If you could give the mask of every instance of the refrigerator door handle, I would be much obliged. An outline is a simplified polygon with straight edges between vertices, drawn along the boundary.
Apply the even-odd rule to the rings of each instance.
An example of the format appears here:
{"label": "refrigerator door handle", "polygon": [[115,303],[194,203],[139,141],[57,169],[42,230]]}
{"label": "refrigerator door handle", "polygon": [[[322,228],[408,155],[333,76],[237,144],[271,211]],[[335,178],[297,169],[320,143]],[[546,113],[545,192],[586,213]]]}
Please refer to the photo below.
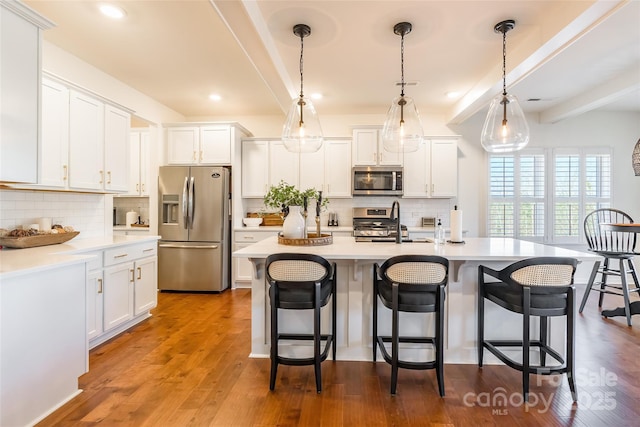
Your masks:
{"label": "refrigerator door handle", "polygon": [[217,249],[219,245],[191,245],[169,244],[159,244],[159,247],[162,248],[189,249]]}
{"label": "refrigerator door handle", "polygon": [[186,230],[188,227],[188,207],[187,209],[188,201],[188,177],[185,177],[183,186],[182,199],[182,213],[183,217],[184,227]]}
{"label": "refrigerator door handle", "polygon": [[188,202],[187,213],[189,220],[189,228],[191,229],[193,228],[194,218],[194,205],[195,201],[194,198],[194,194],[195,178],[192,176],[190,180]]}

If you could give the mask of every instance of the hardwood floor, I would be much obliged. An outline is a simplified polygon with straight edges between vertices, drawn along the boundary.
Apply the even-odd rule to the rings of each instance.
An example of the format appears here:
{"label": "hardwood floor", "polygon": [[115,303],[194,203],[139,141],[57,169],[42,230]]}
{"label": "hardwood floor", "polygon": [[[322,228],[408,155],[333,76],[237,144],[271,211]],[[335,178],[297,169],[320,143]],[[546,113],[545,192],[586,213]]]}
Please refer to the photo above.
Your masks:
{"label": "hardwood floor", "polygon": [[[346,426],[457,426],[497,425],[584,426],[638,426],[640,413],[640,316],[634,317],[635,327],[629,329],[623,317],[605,321],[597,311],[597,294],[592,295],[583,314],[578,316],[577,357],[579,403],[572,404],[566,376],[531,377],[531,405],[520,405],[521,378],[519,373],[505,366],[445,365],[446,397],[439,398],[434,371],[400,370],[397,396],[389,395],[390,368],[386,363],[334,361],[323,362],[323,393],[316,393],[312,366],[280,366],[275,391],[269,392],[269,359],[248,359],[250,348],[250,290],[239,289],[217,295],[161,293],[153,317],[127,332],[91,351],[89,372],[79,379],[84,392],[41,422],[39,426],[87,426],[91,425],[146,426],[292,426],[303,425]],[[614,296],[605,296],[605,307],[618,304]],[[577,292],[580,299],[583,291],[581,287]]]}

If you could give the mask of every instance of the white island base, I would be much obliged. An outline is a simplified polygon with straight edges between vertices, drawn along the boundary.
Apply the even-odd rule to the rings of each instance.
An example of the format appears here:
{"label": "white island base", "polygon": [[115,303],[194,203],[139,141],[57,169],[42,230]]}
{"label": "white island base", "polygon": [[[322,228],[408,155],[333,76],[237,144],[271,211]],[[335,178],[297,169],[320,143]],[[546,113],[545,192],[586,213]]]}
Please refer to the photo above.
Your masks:
{"label": "white island base", "polygon": [[[356,243],[352,237],[334,237],[334,243],[326,246],[291,246],[278,244],[275,236],[234,252],[233,257],[248,258],[255,268],[252,283],[252,338],[251,357],[269,357],[270,315],[267,284],[264,279],[264,263],[267,255],[281,252],[314,253],[337,263],[337,359],[342,360],[372,361],[372,341],[373,263],[381,263],[393,256],[410,254],[439,255],[449,259],[449,282],[446,288],[445,329],[445,363],[477,364],[477,267],[481,264],[499,269],[520,259],[543,256],[577,258],[580,262],[575,280],[576,284],[585,283],[597,257],[591,254],[507,238],[468,238],[465,244],[447,245],[436,247],[431,243]],[[485,335],[487,339],[516,339],[522,336],[522,316],[507,311],[487,301],[485,305]],[[400,335],[432,335],[434,328],[433,314],[400,313]],[[280,332],[308,332],[312,330],[311,315],[305,311],[279,310]],[[551,330],[550,343],[563,355],[565,338],[565,318],[552,318],[549,323]],[[308,355],[311,346],[297,342],[290,345],[280,345],[281,355]],[[401,346],[402,357],[408,360],[416,360],[432,357],[423,350],[415,350],[415,343]],[[390,311],[380,304],[379,317],[379,334],[390,335],[391,323]],[[329,311],[322,311],[323,331],[330,327]],[[487,363],[498,362],[491,354],[485,353]],[[532,337],[538,335],[537,321],[532,327]]]}

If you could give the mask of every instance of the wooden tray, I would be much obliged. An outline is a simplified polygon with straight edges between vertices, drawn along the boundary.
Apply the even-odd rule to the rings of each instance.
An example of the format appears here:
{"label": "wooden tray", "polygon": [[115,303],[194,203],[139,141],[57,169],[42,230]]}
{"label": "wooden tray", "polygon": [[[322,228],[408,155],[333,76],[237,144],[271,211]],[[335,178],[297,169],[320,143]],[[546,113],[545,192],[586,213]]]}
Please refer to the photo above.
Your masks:
{"label": "wooden tray", "polygon": [[284,221],[284,220],[280,213],[259,214],[255,212],[249,212],[246,216],[252,218],[263,217],[263,222],[259,225],[264,226],[282,226]]}
{"label": "wooden tray", "polygon": [[284,238],[280,232],[278,235],[278,243],[283,245],[304,246],[313,246],[328,245],[333,243],[332,234],[322,234],[318,237],[317,233],[309,233],[307,238]]}
{"label": "wooden tray", "polygon": [[69,232],[53,234],[46,234],[21,237],[0,237],[0,246],[11,248],[27,248],[58,244],[63,243],[72,239],[80,233],[76,231],[77,232]]}

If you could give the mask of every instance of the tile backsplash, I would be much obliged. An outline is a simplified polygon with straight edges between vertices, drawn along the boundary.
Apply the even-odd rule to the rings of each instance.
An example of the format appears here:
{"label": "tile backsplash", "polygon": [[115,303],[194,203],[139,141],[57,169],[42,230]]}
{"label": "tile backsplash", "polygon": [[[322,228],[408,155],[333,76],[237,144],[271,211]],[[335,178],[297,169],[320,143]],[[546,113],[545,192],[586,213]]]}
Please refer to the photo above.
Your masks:
{"label": "tile backsplash", "polygon": [[103,236],[105,227],[105,195],[101,194],[34,191],[0,190],[0,228],[11,230],[20,226],[27,226],[33,223],[37,223],[37,218],[48,217],[52,219],[52,224],[70,225],[82,233],[84,237]]}

